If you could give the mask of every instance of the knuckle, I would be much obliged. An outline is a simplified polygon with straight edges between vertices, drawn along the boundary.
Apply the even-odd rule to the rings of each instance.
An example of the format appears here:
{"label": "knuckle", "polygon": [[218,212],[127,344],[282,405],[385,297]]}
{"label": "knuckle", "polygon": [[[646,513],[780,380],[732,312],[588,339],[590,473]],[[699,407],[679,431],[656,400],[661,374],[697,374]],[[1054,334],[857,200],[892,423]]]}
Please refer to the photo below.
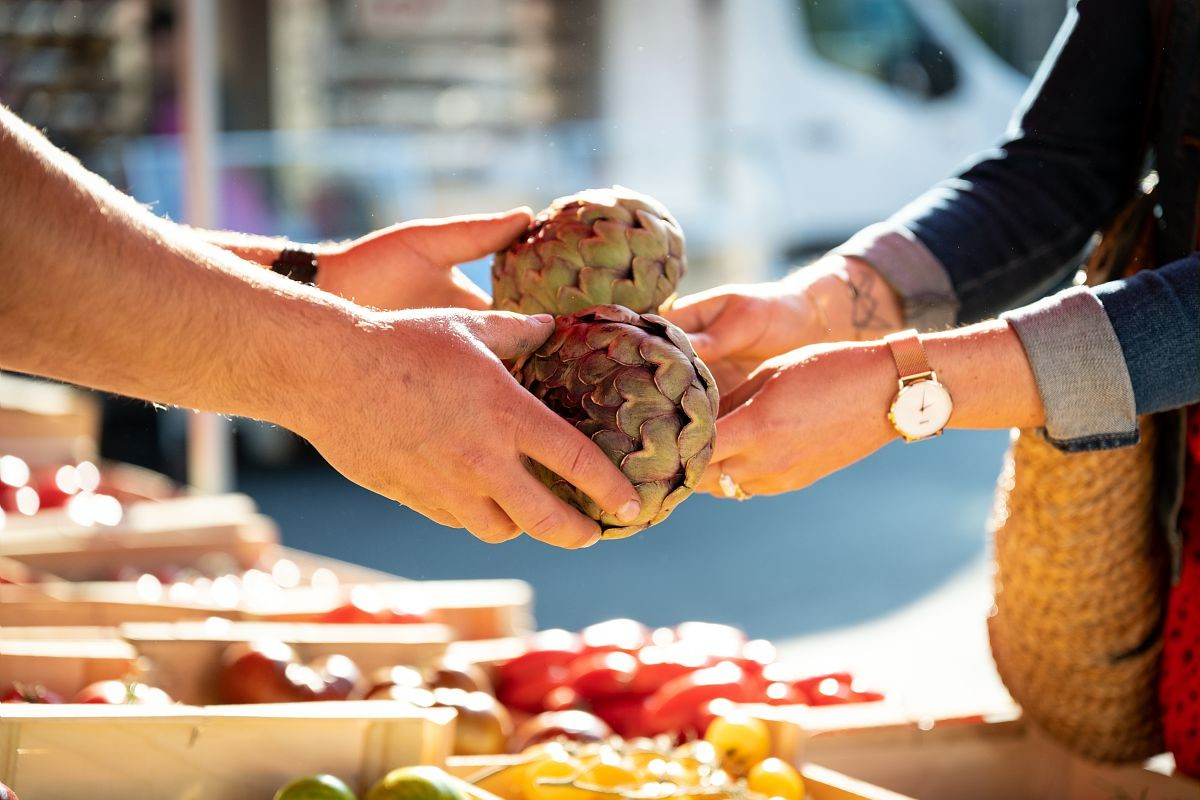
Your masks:
{"label": "knuckle", "polygon": [[565,515],[560,511],[554,510],[537,518],[529,528],[528,532],[532,535],[538,538],[545,538],[550,537],[562,531],[565,523]]}
{"label": "knuckle", "polygon": [[491,544],[496,544],[508,541],[518,536],[520,532],[515,525],[493,525],[487,526],[486,530],[478,531],[473,531],[474,535],[483,542]]}
{"label": "knuckle", "polygon": [[513,526],[510,521],[500,519],[500,514],[485,514],[471,520],[467,527],[475,537],[485,542],[494,543],[504,541],[513,535]]}
{"label": "knuckle", "polygon": [[595,455],[591,446],[582,442],[572,444],[569,469],[573,476],[583,476],[588,475],[595,470]]}
{"label": "knuckle", "polygon": [[461,466],[466,473],[474,475],[477,474],[487,474],[490,472],[491,460],[488,454],[484,451],[480,449],[472,449],[462,451],[459,456]]}

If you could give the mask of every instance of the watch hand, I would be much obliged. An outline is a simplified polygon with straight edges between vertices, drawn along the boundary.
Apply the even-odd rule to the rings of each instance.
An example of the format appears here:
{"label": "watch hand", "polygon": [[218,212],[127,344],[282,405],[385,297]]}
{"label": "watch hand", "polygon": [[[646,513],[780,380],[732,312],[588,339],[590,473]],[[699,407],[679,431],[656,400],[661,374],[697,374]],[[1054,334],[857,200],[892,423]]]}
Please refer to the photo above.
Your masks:
{"label": "watch hand", "polygon": [[921,405],[919,411],[924,411],[926,407],[926,401],[925,403],[926,395],[926,390],[922,389]]}

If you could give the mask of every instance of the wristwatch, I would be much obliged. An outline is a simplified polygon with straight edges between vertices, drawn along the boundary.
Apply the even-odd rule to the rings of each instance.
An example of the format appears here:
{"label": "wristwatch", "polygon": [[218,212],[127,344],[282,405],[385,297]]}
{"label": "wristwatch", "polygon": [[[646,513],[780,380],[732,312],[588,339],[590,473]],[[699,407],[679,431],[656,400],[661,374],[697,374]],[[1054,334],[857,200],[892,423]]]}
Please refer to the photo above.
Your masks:
{"label": "wristwatch", "polygon": [[318,268],[318,257],[315,251],[301,247],[290,247],[283,250],[278,257],[271,265],[272,271],[298,282],[311,285],[315,285]]}
{"label": "wristwatch", "polygon": [[949,392],[938,380],[928,361],[925,351],[915,329],[886,336],[884,340],[889,347],[897,367],[899,388],[888,414],[889,421],[908,443],[937,436],[942,433],[951,416],[953,405]]}

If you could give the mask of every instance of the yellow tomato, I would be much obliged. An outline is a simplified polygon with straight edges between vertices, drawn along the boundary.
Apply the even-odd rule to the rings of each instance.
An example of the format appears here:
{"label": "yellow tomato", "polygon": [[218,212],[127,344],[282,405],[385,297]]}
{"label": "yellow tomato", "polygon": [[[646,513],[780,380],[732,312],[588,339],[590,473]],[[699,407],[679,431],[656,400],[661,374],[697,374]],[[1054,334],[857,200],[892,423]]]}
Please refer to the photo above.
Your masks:
{"label": "yellow tomato", "polygon": [[546,742],[533,745],[527,748],[518,755],[519,762],[490,774],[486,777],[475,781],[475,786],[499,796],[503,800],[524,800],[526,775],[529,767],[535,763],[554,758],[564,760],[568,758],[567,750],[559,742]]}
{"label": "yellow tomato", "polygon": [[563,785],[549,785],[541,781],[555,782],[577,777],[584,769],[577,760],[567,757],[556,757],[532,763],[525,769],[524,784],[524,800],[588,800],[589,793],[571,786]]}
{"label": "yellow tomato", "polygon": [[528,764],[522,763],[509,766],[474,782],[475,785],[482,789],[498,796],[504,800],[524,800],[524,783],[525,775]]}
{"label": "yellow tomato", "polygon": [[770,750],[770,738],[768,728],[763,721],[741,713],[735,713],[715,718],[710,724],[704,738],[714,746],[722,768],[736,777],[744,777],[753,766],[768,757]]}
{"label": "yellow tomato", "polygon": [[789,764],[777,758],[768,758],[753,767],[748,774],[747,781],[748,788],[752,791],[772,798],[777,797],[786,800],[803,800],[805,793],[804,782],[798,771]]}
{"label": "yellow tomato", "polygon": [[640,751],[631,753],[626,756],[626,763],[642,782],[655,782],[662,781],[667,768],[668,757],[661,753],[652,751]]}
{"label": "yellow tomato", "polygon": [[[633,771],[616,763],[602,762],[590,767],[579,777],[578,782],[591,787],[598,787],[605,790],[626,789],[637,789],[642,783]],[[588,793],[591,800],[615,800],[615,795],[600,791]]]}

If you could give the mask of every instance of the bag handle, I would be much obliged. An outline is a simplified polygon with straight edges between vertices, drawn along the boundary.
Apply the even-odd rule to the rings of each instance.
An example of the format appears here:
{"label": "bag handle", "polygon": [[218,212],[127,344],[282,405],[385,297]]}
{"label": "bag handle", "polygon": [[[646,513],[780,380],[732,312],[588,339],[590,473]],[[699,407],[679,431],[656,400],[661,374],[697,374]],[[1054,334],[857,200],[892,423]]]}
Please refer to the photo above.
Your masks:
{"label": "bag handle", "polygon": [[[1131,176],[1134,181],[1133,196],[1121,209],[1103,231],[1085,266],[1088,285],[1098,285],[1119,276],[1127,275],[1153,266],[1155,188],[1159,180],[1152,169],[1148,174],[1140,175],[1144,161],[1138,164]],[[1173,0],[1149,0],[1151,16],[1151,63],[1147,84],[1144,111],[1140,125],[1135,157],[1145,159],[1153,132],[1172,9]]]}

